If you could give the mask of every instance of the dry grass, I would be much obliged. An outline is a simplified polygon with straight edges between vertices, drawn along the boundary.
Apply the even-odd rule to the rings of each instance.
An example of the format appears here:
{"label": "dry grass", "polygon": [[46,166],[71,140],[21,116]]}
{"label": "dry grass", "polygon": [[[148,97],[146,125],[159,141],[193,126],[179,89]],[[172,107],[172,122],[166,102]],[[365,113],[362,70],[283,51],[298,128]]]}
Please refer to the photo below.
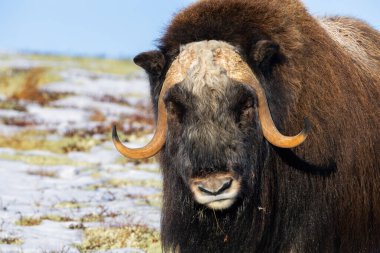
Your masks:
{"label": "dry grass", "polygon": [[13,94],[12,98],[18,100],[20,99],[23,100],[35,101],[42,104],[46,102],[46,99],[39,90],[39,84],[43,74],[47,71],[43,68],[31,68],[27,73],[24,80],[23,81],[20,85],[21,88]]}
{"label": "dry grass", "polygon": [[53,207],[56,208],[64,208],[77,209],[87,206],[84,204],[82,204],[75,200],[71,200],[73,201],[66,201],[60,202],[54,205]]}
{"label": "dry grass", "polygon": [[1,238],[0,236],[0,244],[13,245],[18,245],[22,244],[22,240],[20,238],[14,237],[7,237]]}
{"label": "dry grass", "polygon": [[36,226],[41,224],[43,220],[39,217],[24,217],[22,216],[16,223],[16,225],[21,226]]}
{"label": "dry grass", "polygon": [[30,165],[51,166],[60,165],[64,164],[65,165],[79,166],[77,167],[84,166],[91,166],[91,164],[87,162],[74,161],[69,159],[69,158],[63,156],[61,157],[52,156],[40,155],[34,155],[14,154],[15,155],[9,154],[0,154],[0,159],[11,160],[16,161],[20,161]]}
{"label": "dry grass", "polygon": [[139,180],[121,179],[113,178],[115,179],[110,179],[105,181],[100,184],[92,184],[85,188],[87,190],[96,190],[100,188],[119,188],[131,186],[146,187],[150,187],[158,189],[162,189],[162,181],[153,179],[149,180]]}
{"label": "dry grass", "polygon": [[40,55],[37,54],[33,55],[25,55],[25,57],[31,60],[36,60],[40,62],[45,62],[47,66],[52,62],[60,62],[64,66],[71,66],[87,70],[96,73],[103,74],[103,73],[107,74],[126,75],[131,73],[137,70],[138,68],[132,61],[124,59],[110,59],[98,57],[83,57],[48,55]]}
{"label": "dry grass", "polygon": [[91,114],[90,119],[91,121],[98,122],[104,122],[106,119],[106,117],[101,111],[97,110],[96,110]]}
{"label": "dry grass", "polygon": [[137,180],[123,179],[119,179],[115,178],[109,180],[105,183],[107,186],[116,188],[128,186],[132,186],[149,187],[160,189],[162,188],[162,184],[161,180],[153,180],[155,179],[147,180]]}
{"label": "dry grass", "polygon": [[63,248],[59,250],[50,250],[48,251],[42,250],[41,253],[67,253],[71,252],[70,249],[70,248],[63,246],[65,247],[61,247]]}
{"label": "dry grass", "polygon": [[90,214],[86,214],[80,218],[80,222],[82,223],[91,222],[104,222],[105,218],[106,217],[101,214],[93,213],[88,213]]}
{"label": "dry grass", "polygon": [[64,222],[75,221],[71,218],[66,216],[53,215],[49,214],[50,215],[45,215],[40,218],[43,220],[48,220],[58,222]]}
{"label": "dry grass", "polygon": [[67,222],[74,221],[74,219],[70,217],[66,216],[62,216],[58,215],[48,214],[49,215],[45,215],[38,217],[24,217],[22,216],[17,222],[16,220],[16,225],[21,226],[37,226],[41,224],[44,220],[47,220],[57,222]]}
{"label": "dry grass", "polygon": [[84,239],[81,245],[76,246],[82,252],[87,252],[90,250],[105,250],[128,247],[133,248],[139,248],[151,253],[156,252],[161,252],[161,247],[159,239],[159,233],[152,229],[148,228],[144,226],[137,225],[135,226],[118,227],[102,228],[88,228],[84,230]]}
{"label": "dry grass", "polygon": [[160,194],[153,194],[149,195],[141,196],[140,198],[136,198],[139,200],[135,203],[137,204],[142,205],[147,205],[157,207],[162,207],[162,195]]}
{"label": "dry grass", "polygon": [[0,135],[0,147],[4,147],[11,148],[17,150],[46,150],[50,151],[54,153],[62,154],[67,153],[73,151],[80,151],[84,152],[89,150],[93,147],[100,143],[100,141],[95,139],[91,138],[91,136],[80,136],[76,134],[71,136],[66,136],[61,138],[57,140],[50,140],[46,137],[48,137],[49,133],[41,131],[29,130],[24,130],[26,131],[19,132],[11,136],[7,135]]}
{"label": "dry grass", "polygon": [[108,217],[114,218],[118,216],[120,214],[108,210],[105,206],[101,205],[97,206],[98,209],[100,209],[96,212],[88,213],[81,217],[80,220],[81,223],[92,222],[104,222],[105,220],[105,218],[110,218]]}
{"label": "dry grass", "polygon": [[68,228],[72,230],[77,229],[82,230],[86,228],[83,223],[72,223],[74,224],[70,224]]}
{"label": "dry grass", "polygon": [[43,177],[56,178],[57,178],[57,172],[53,171],[51,171],[40,169],[42,170],[33,170],[33,171],[31,170],[27,172],[27,174],[32,175]]}
{"label": "dry grass", "polygon": [[0,101],[0,109],[9,110],[13,110],[17,111],[24,112],[27,110],[25,106],[19,104],[18,101],[14,100],[9,100],[5,101]]}
{"label": "dry grass", "polygon": [[5,71],[0,72],[0,93],[4,95],[9,98],[16,100],[24,100],[33,101],[42,104],[44,104],[52,100],[57,99],[56,94],[51,94],[43,92],[38,89],[43,85],[61,80],[59,76],[54,70],[47,68],[37,67],[39,68],[21,69],[9,69]]}

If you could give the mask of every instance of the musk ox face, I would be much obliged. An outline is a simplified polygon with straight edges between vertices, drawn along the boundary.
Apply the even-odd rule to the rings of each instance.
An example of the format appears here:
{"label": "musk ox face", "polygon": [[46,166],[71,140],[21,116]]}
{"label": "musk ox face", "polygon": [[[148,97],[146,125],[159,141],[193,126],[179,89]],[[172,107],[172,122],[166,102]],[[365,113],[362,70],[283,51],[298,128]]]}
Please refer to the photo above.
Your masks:
{"label": "musk ox face", "polygon": [[172,86],[164,96],[164,102],[167,109],[168,134],[166,144],[165,154],[174,166],[184,183],[190,190],[195,201],[212,209],[225,209],[231,206],[245,195],[250,194],[247,186],[253,183],[257,161],[257,154],[261,152],[264,141],[261,133],[258,120],[257,101],[255,91],[251,88],[232,79],[228,76],[226,71],[218,62],[223,50],[239,53],[236,48],[224,42],[216,41],[201,41],[182,46],[177,59],[183,66],[188,65],[184,80]]}
{"label": "musk ox face", "polygon": [[[175,171],[191,193],[195,202],[212,209],[227,209],[245,197],[253,195],[255,184],[255,175],[259,170],[264,159],[265,148],[268,142],[276,146],[285,148],[294,147],[302,143],[307,135],[307,129],[296,136],[291,137],[282,135],[274,125],[267,102],[264,90],[258,79],[237,48],[226,42],[213,40],[209,41],[192,42],[180,47],[179,53],[175,58],[168,69],[158,98],[157,127],[155,134],[152,140],[146,147],[138,149],[129,149],[120,142],[115,127],[113,133],[113,138],[116,148],[124,155],[131,158],[142,158],[154,155],[165,146],[163,154],[168,168]],[[162,68],[164,58],[160,52],[152,52],[136,57],[135,61],[145,68],[152,78],[154,69]],[[271,53],[267,43],[260,41],[257,45],[256,55],[264,55],[263,60]]]}
{"label": "musk ox face", "polygon": [[[267,141],[276,146],[284,148],[295,147],[302,143],[307,135],[306,130],[295,136],[291,137],[282,135],[274,125],[267,102],[264,90],[257,77],[244,59],[243,55],[237,48],[226,42],[213,40],[205,40],[186,44],[180,47],[179,53],[171,63],[163,82],[158,100],[157,125],[156,132],[152,140],[146,147],[138,149],[129,149],[119,141],[115,127],[113,133],[113,138],[116,148],[124,155],[131,158],[142,158],[154,155],[165,146],[164,153],[170,168],[177,170],[179,175],[192,193],[196,202],[213,209],[224,209],[230,207],[243,195],[245,186],[252,189],[255,172],[259,166],[258,159]],[[134,61],[146,69],[152,78],[156,69],[162,68],[165,57],[158,51],[138,55]],[[273,53],[272,44],[265,41],[260,41],[255,44],[254,58],[260,59],[260,63],[267,61]]]}
{"label": "musk ox face", "polygon": [[[213,80],[217,84],[225,86],[222,90],[216,90],[211,86],[203,86],[199,94],[193,92],[188,86],[194,80],[187,80],[174,86],[164,99],[168,109],[168,126],[167,147],[164,152],[168,162],[172,164],[171,168],[176,170],[193,195],[195,201],[213,209],[222,209],[230,207],[237,199],[243,196],[242,191],[243,185],[249,185],[254,178],[257,156],[263,143],[262,135],[259,135],[259,126],[257,120],[257,112],[255,106],[256,100],[253,91],[222,76]],[[209,97],[208,103],[203,96]]]}

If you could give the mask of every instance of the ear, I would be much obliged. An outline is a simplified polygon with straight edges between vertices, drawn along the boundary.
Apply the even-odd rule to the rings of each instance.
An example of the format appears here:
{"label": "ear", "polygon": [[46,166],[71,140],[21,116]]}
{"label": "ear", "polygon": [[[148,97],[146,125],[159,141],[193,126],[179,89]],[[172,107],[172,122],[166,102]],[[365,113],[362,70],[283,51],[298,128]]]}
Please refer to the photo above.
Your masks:
{"label": "ear", "polygon": [[268,40],[261,40],[252,46],[250,54],[251,57],[258,67],[264,69],[271,66],[278,59],[280,59],[280,48],[278,44],[272,41]]}
{"label": "ear", "polygon": [[155,50],[156,51],[150,51],[141,53],[136,56],[135,56],[133,60],[135,64],[141,67],[149,74],[155,75],[159,75],[162,71],[165,65],[165,58],[163,54],[159,51]]}

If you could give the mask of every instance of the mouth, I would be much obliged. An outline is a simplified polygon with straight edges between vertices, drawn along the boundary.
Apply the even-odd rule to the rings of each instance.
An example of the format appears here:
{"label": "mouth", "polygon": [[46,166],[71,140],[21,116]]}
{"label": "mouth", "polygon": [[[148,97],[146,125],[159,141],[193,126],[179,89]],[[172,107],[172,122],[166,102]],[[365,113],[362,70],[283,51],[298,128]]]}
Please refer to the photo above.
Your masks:
{"label": "mouth", "polygon": [[224,173],[222,174],[216,174],[210,175],[206,177],[200,178],[194,178],[190,180],[190,187],[196,202],[205,206],[211,209],[217,210],[221,210],[226,209],[232,206],[235,202],[239,193],[240,189],[240,180],[236,179],[231,173]]}
{"label": "mouth", "polygon": [[234,201],[235,203],[236,198],[223,198],[225,199],[220,199],[212,201],[206,203],[202,203],[206,206],[211,209],[217,210],[221,210],[226,209],[233,205]]}

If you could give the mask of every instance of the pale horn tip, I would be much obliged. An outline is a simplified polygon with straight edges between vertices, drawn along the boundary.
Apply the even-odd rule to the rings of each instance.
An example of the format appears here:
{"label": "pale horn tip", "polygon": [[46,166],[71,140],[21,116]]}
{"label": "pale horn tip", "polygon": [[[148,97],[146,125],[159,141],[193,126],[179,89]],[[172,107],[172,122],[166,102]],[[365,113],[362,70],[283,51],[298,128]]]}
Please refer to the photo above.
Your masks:
{"label": "pale horn tip", "polygon": [[312,125],[309,119],[308,118],[304,118],[304,128],[302,132],[306,137],[311,131],[312,127]]}
{"label": "pale horn tip", "polygon": [[116,139],[116,141],[120,141],[120,140],[117,133],[116,125],[113,125],[112,128],[112,138],[115,142]]}

